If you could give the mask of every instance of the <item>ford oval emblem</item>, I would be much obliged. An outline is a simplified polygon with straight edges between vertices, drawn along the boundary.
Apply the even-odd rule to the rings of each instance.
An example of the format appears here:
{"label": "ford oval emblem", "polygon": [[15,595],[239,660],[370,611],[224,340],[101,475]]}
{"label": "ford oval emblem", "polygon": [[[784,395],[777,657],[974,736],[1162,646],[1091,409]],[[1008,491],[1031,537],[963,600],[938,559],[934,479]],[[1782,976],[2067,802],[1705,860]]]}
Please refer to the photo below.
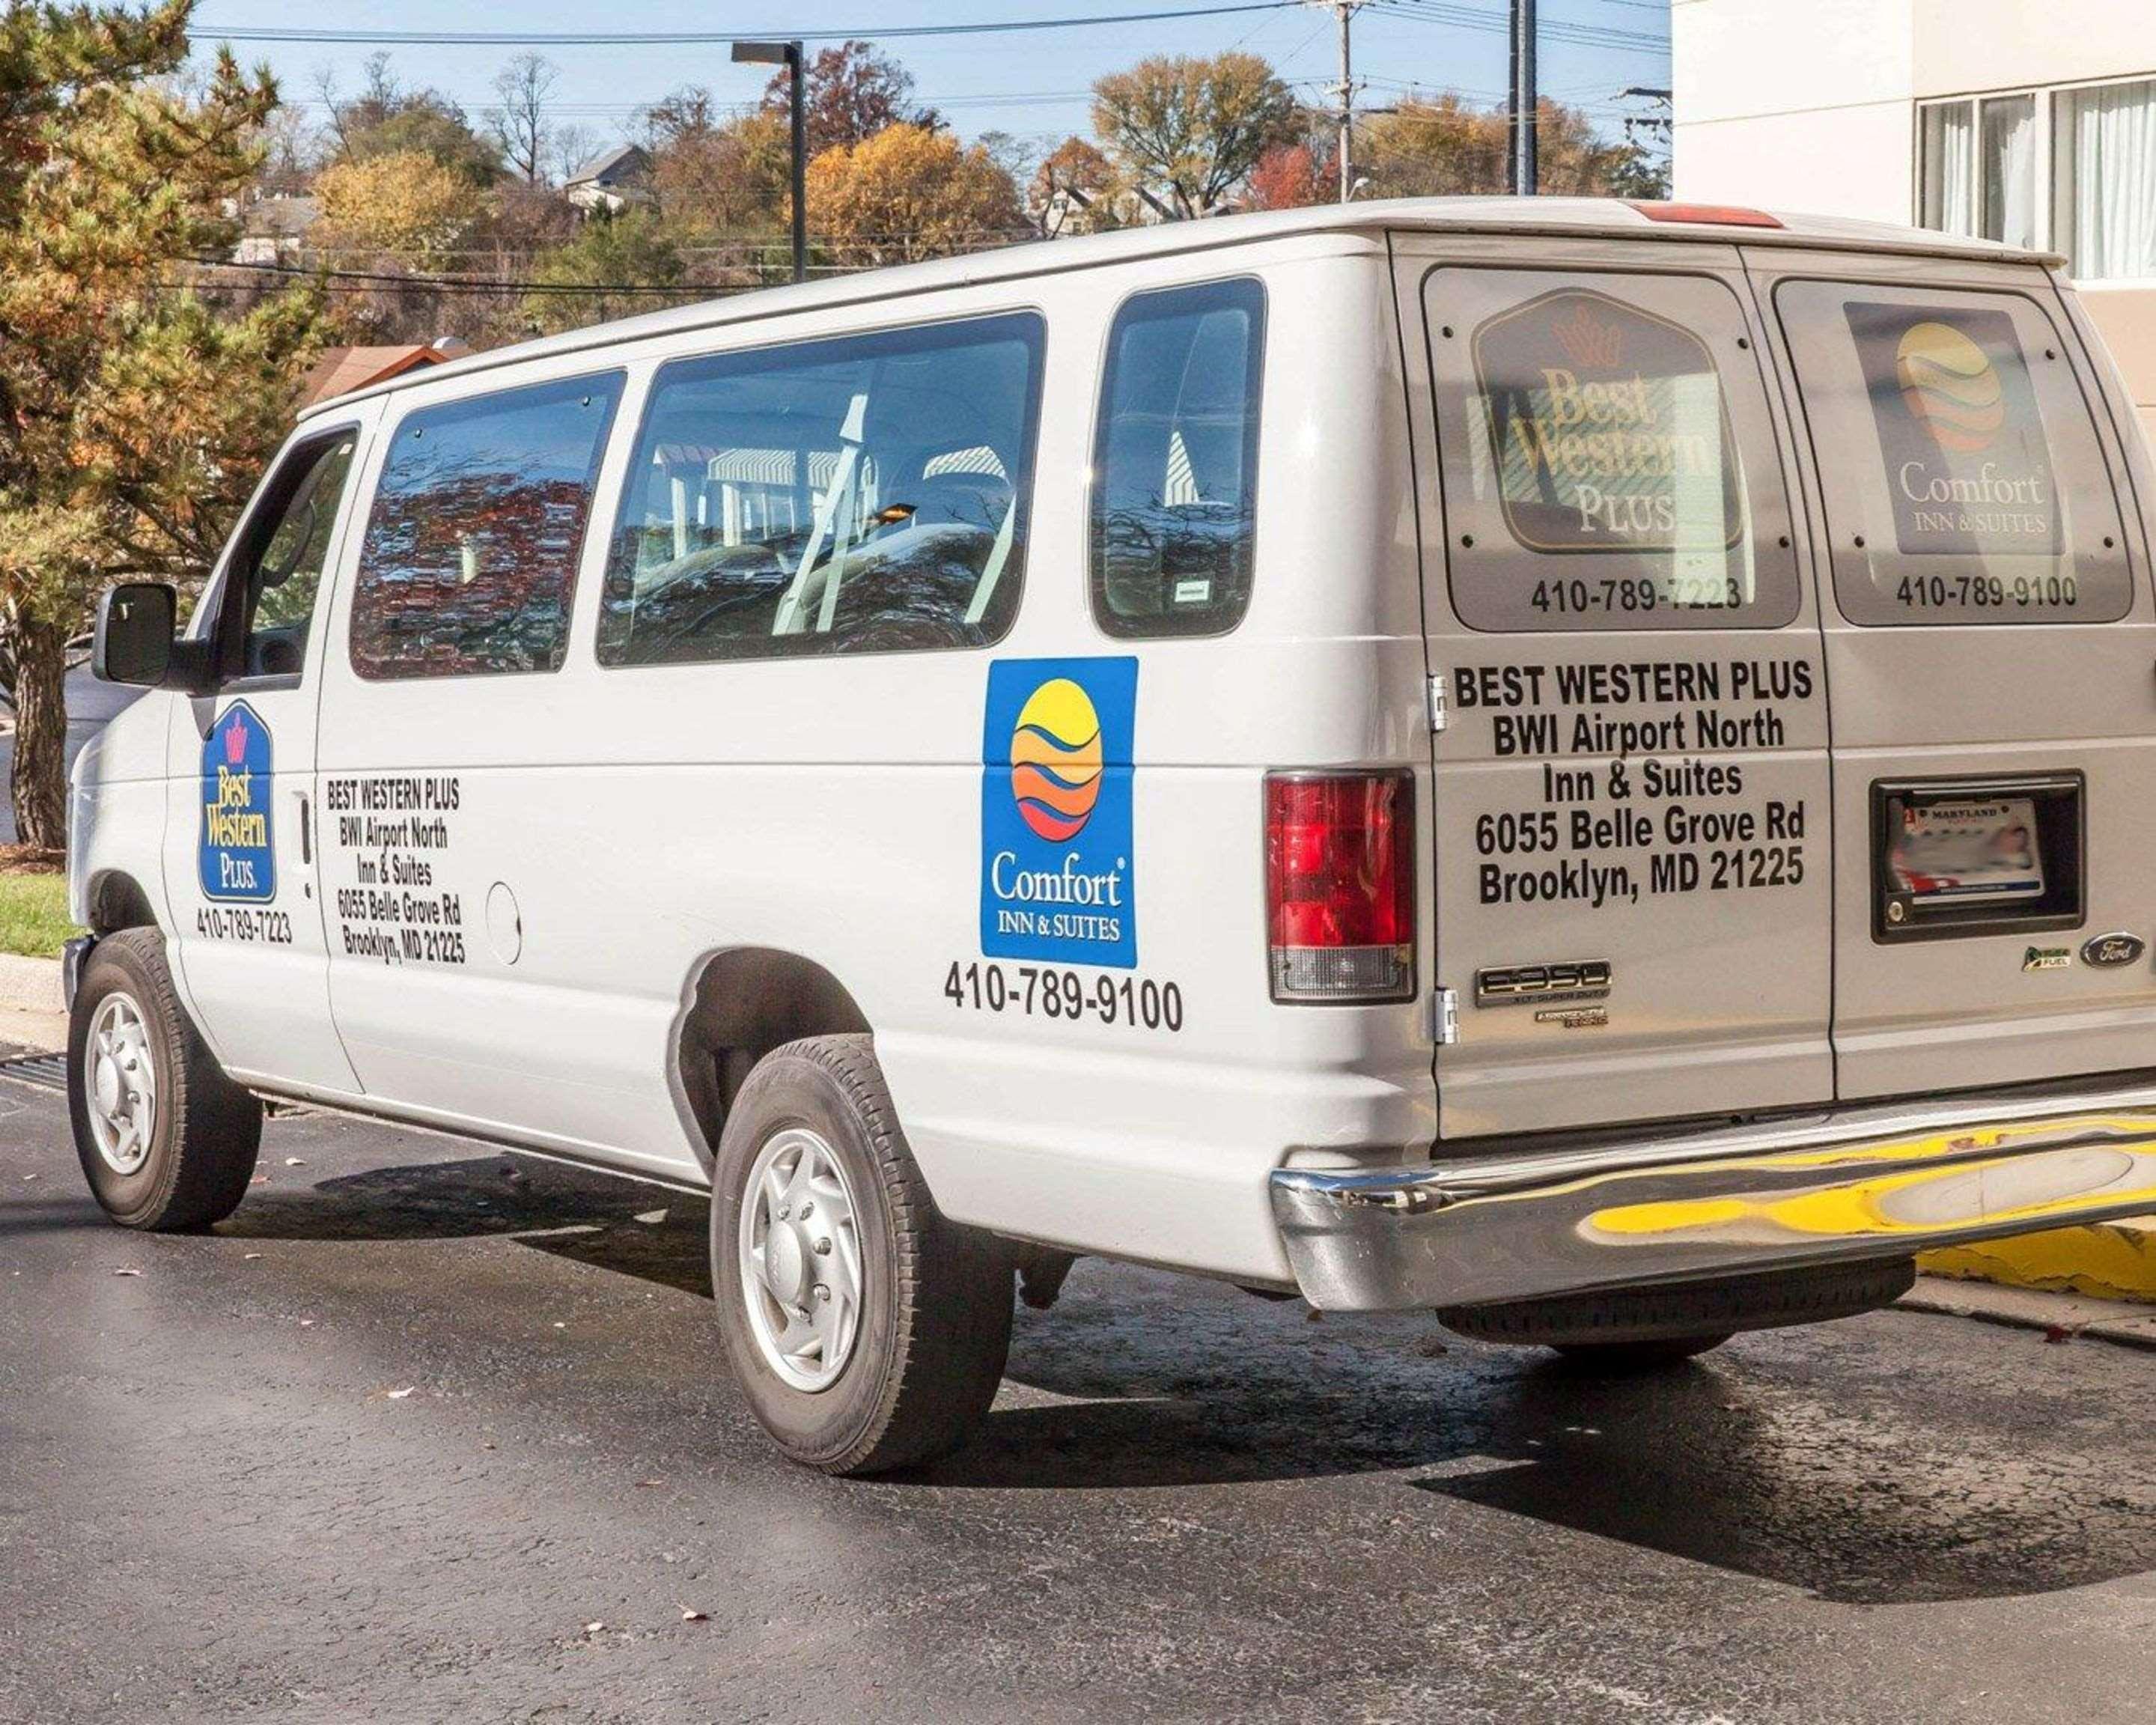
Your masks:
{"label": "ford oval emblem", "polygon": [[2143,938],[2131,933],[2121,932],[2092,937],[2081,948],[2081,957],[2084,963],[2092,967],[2110,968],[2133,963],[2140,958],[2147,947]]}

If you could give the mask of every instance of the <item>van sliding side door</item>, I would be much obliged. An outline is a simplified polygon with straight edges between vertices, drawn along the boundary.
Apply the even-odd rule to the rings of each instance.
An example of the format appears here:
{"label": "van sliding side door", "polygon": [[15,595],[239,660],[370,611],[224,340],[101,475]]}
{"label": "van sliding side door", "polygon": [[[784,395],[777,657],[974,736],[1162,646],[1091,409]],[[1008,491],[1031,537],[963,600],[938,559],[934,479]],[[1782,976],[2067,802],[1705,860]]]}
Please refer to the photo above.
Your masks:
{"label": "van sliding side door", "polygon": [[1748,1111],[1825,1100],[1834,1090],[1829,1038],[1830,875],[1825,703],[1815,602],[1790,516],[1786,430],[1763,368],[1756,314],[1735,249],[1705,244],[1401,234],[1394,241],[1401,320],[1426,366],[1415,415],[1430,667],[1442,680],[1445,726],[1434,734],[1438,978],[1457,1005],[1457,1040],[1436,1056],[1441,1134],[1447,1138]]}

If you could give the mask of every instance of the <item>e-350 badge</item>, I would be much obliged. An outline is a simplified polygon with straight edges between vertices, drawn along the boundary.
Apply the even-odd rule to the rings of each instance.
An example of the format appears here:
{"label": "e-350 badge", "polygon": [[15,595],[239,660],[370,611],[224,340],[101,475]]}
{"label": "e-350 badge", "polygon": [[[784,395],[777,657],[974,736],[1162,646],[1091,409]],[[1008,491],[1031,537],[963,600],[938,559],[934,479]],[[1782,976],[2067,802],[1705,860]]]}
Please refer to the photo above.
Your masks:
{"label": "e-350 badge", "polygon": [[1605,999],[1610,993],[1612,973],[1609,963],[1597,960],[1488,968],[1476,973],[1476,1004],[1482,1008],[1530,1004],[1543,1006],[1561,1002]]}

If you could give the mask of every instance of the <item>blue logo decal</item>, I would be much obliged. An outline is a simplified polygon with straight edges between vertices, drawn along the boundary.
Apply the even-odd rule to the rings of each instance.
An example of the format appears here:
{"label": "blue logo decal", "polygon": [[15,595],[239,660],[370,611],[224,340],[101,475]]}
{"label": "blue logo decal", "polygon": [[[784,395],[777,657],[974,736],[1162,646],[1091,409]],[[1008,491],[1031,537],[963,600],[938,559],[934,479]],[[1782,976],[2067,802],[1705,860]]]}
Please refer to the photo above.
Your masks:
{"label": "blue logo decal", "polygon": [[272,740],[268,726],[244,702],[229,706],[212,728],[203,745],[201,770],[202,824],[198,852],[198,878],[203,895],[215,900],[268,902],[275,897],[275,859],[272,846]]}
{"label": "blue logo decal", "polygon": [[989,666],[983,749],[981,946],[985,956],[1130,968],[1137,963],[1133,877],[1132,767],[1137,660],[1122,657],[999,661]]}

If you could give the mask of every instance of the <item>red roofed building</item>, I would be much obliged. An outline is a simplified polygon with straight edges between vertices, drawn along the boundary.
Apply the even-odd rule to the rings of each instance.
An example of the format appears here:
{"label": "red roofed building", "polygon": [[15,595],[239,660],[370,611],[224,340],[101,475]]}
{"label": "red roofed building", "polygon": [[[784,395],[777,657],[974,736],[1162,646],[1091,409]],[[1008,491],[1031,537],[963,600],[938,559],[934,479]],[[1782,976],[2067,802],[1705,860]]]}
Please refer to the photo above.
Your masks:
{"label": "red roofed building", "polygon": [[471,352],[469,345],[458,338],[446,336],[430,344],[341,347],[326,350],[302,384],[300,405],[303,407],[380,383],[424,366],[444,362]]}

